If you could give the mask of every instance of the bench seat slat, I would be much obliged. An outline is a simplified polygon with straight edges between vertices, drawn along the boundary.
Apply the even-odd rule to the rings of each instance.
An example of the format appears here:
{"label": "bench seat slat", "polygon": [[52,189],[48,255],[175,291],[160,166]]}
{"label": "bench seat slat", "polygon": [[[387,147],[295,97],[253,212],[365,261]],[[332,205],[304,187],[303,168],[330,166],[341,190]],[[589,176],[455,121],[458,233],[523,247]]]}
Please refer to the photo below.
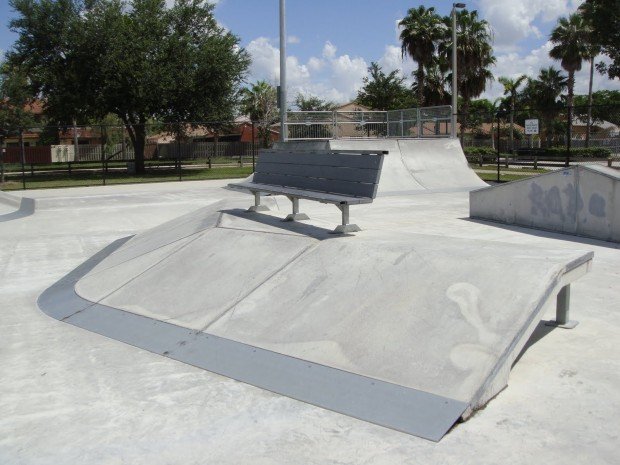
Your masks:
{"label": "bench seat slat", "polygon": [[243,182],[239,183],[233,183],[229,185],[236,188],[247,189],[253,191],[264,192],[274,194],[278,194],[287,195],[303,199],[314,200],[325,203],[346,204],[352,205],[357,204],[371,203],[373,200],[372,198],[358,197],[353,197],[323,192],[315,192],[306,190],[263,184],[252,182]]}
{"label": "bench seat slat", "polygon": [[347,167],[330,167],[318,165],[300,165],[266,162],[262,160],[256,171],[262,173],[291,175],[316,178],[353,182],[372,183],[376,183],[378,175],[378,169],[351,168]]}
{"label": "bench seat slat", "polygon": [[374,198],[376,194],[377,184],[364,183],[343,181],[318,178],[311,178],[303,176],[284,175],[264,173],[258,172],[254,174],[253,182],[263,184],[274,185],[330,193],[335,193],[347,196],[356,197],[365,197]]}
{"label": "bench seat slat", "polygon": [[318,165],[336,167],[344,167],[380,170],[382,166],[383,156],[367,154],[348,154],[336,153],[314,152],[291,152],[285,151],[271,152],[267,151],[265,152],[260,152],[258,157],[259,163],[283,163],[299,165]]}

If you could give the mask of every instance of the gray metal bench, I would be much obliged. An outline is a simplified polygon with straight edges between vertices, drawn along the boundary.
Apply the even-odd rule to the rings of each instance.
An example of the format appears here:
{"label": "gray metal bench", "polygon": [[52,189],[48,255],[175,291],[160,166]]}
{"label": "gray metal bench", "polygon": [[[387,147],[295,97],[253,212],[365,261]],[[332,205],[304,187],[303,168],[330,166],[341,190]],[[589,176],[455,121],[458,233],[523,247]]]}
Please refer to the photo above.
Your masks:
{"label": "gray metal bench", "polygon": [[332,232],[343,233],[361,231],[357,225],[349,223],[349,205],[371,203],[376,196],[385,151],[331,151],[301,152],[300,151],[264,151],[260,153],[252,181],[228,184],[232,187],[247,190],[254,195],[255,203],[248,211],[263,211],[269,208],[260,203],[261,193],[286,195],[292,203],[292,212],[283,221],[294,221],[308,219],[307,215],[299,212],[299,198],[334,204],[342,211],[342,223]]}

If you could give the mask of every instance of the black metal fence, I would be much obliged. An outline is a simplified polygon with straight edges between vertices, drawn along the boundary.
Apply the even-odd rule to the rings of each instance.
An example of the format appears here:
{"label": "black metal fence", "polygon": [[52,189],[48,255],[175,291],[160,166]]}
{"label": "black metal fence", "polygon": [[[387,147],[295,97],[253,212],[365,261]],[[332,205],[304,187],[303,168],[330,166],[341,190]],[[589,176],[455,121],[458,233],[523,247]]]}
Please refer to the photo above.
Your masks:
{"label": "black metal fence", "polygon": [[146,135],[143,148],[130,127],[106,125],[59,127],[33,127],[14,129],[5,136],[0,155],[0,180],[3,189],[74,186],[119,183],[238,177],[246,176],[252,172],[257,151],[264,142],[260,139],[258,128],[250,122],[245,123],[218,122],[213,123],[171,124],[150,124],[138,129],[143,129]]}
{"label": "black metal fence", "polygon": [[468,158],[479,163],[501,160],[505,163],[524,164],[531,163],[568,164],[592,161],[606,162],[610,164],[620,159],[620,105],[604,105],[568,107],[561,105],[551,108],[528,108],[502,109],[498,111],[478,110],[471,111],[468,115],[459,115],[459,135]]}

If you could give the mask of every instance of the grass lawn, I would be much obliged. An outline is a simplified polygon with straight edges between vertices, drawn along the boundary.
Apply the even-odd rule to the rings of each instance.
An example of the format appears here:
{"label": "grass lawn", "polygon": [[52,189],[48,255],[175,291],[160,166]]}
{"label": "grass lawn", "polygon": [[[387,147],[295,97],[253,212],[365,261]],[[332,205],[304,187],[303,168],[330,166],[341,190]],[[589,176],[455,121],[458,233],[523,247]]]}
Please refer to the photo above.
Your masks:
{"label": "grass lawn", "polygon": [[[32,177],[27,170],[26,177],[26,189],[38,189],[103,185],[102,171],[75,171],[71,175],[66,172],[55,172],[35,173]],[[179,177],[177,170],[160,168],[150,170],[144,175],[132,175],[124,171],[110,171],[106,176],[106,184],[123,184],[157,182],[178,181]],[[253,173],[251,164],[242,168],[235,166],[198,169],[194,168],[182,170],[182,180],[197,180],[243,178]],[[7,177],[6,182],[1,186],[2,190],[17,190],[22,189],[22,183],[21,174],[14,174]]]}

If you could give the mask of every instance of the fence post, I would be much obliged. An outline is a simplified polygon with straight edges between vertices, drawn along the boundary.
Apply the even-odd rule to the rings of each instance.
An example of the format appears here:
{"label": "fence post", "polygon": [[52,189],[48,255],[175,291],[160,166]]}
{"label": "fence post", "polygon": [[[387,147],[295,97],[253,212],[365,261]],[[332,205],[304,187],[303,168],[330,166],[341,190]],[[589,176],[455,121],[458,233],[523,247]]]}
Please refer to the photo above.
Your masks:
{"label": "fence post", "polygon": [[568,106],[567,117],[568,121],[567,122],[567,134],[566,153],[566,157],[565,166],[568,167],[570,166],[570,153],[571,149],[572,129],[572,106],[570,105]]}
{"label": "fence post", "polygon": [[256,171],[255,170],[255,124],[253,120],[251,123],[252,137],[251,141],[252,161],[252,172]]}
{"label": "fence post", "polygon": [[102,174],[102,183],[105,187],[106,183],[106,177],[105,162],[106,158],[105,151],[104,127],[102,124],[100,128],[101,136],[101,152]]}
{"label": "fence post", "polygon": [[420,107],[417,107],[416,110],[416,117],[417,133],[417,137],[420,138],[422,137],[422,127],[421,116]]}
{"label": "fence post", "polygon": [[332,114],[333,124],[333,137],[334,139],[338,139],[338,115],[336,110],[334,110]]}
{"label": "fence post", "polygon": [[25,171],[25,150],[23,136],[23,128],[20,128],[19,137],[20,149],[21,157],[22,179],[23,189],[25,190],[26,188]]}
{"label": "fence post", "polygon": [[496,114],[497,124],[497,181],[499,184],[500,180],[500,114],[498,113]]}
{"label": "fence post", "polygon": [[177,163],[178,181],[182,181],[181,157],[181,155],[180,134],[179,136],[180,131],[177,131],[177,137],[176,135],[177,143]]}

